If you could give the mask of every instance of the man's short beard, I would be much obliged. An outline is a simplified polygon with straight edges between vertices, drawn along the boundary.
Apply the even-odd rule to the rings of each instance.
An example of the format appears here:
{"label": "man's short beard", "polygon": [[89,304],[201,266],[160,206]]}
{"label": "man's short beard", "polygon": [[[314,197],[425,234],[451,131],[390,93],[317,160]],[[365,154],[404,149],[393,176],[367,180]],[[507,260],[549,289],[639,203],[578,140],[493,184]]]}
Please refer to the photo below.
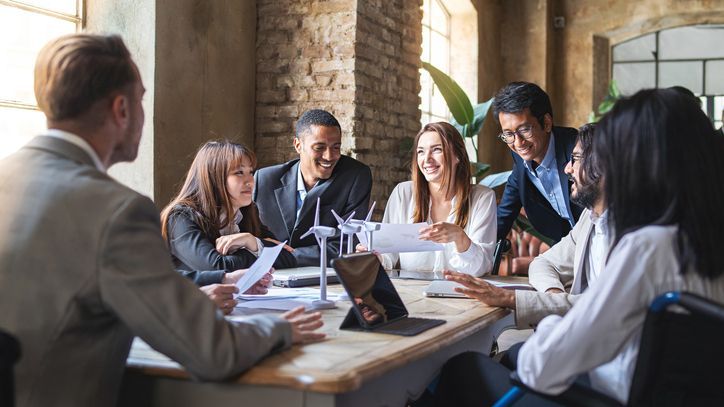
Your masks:
{"label": "man's short beard", "polygon": [[571,196],[571,201],[585,208],[590,209],[594,206],[599,199],[600,195],[600,192],[597,184],[593,183],[584,184],[580,183],[576,183],[576,192],[575,196]]}

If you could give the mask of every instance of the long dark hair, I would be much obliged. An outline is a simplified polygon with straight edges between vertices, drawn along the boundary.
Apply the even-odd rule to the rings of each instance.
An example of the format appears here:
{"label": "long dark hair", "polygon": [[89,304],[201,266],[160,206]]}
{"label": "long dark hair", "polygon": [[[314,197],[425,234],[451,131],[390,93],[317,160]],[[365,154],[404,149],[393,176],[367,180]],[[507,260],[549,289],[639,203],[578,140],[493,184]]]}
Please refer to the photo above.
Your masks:
{"label": "long dark hair", "polygon": [[[415,200],[415,205],[413,213],[414,222],[426,222],[429,216],[430,206],[430,198],[429,185],[417,164],[416,151],[420,136],[427,132],[434,132],[438,134],[442,141],[444,159],[447,165],[442,170],[442,186],[446,199],[457,198],[455,210],[456,215],[455,224],[463,228],[467,226],[469,213],[471,185],[470,181],[472,176],[469,161],[462,136],[451,124],[444,122],[426,124],[418,133],[415,138],[411,166],[411,175]],[[452,165],[454,158],[458,159],[457,167]]]}
{"label": "long dark hair", "polygon": [[690,265],[701,276],[712,278],[719,276],[724,270],[724,254],[722,234],[724,223],[724,143],[716,137],[711,123],[693,99],[670,89],[641,90],[631,97],[620,99],[611,111],[599,122],[594,140],[594,153],[602,169],[606,200],[614,228],[613,246],[625,235],[647,225],[678,225],[677,246],[681,274],[686,273]]}
{"label": "long dark hair", "polygon": [[[215,239],[219,237],[219,230],[228,226],[234,219],[232,212],[232,200],[226,187],[226,180],[231,171],[239,167],[244,157],[248,158],[252,167],[256,169],[257,161],[253,152],[243,145],[226,140],[208,142],[200,147],[193,161],[182,186],[179,192],[164,209],[161,214],[162,232],[163,237],[168,241],[168,223],[170,215],[176,211],[190,209],[195,221],[210,239]],[[258,211],[254,202],[240,210],[243,217],[240,228],[258,237],[261,229]],[[222,214],[226,214],[225,218],[222,222]]]}

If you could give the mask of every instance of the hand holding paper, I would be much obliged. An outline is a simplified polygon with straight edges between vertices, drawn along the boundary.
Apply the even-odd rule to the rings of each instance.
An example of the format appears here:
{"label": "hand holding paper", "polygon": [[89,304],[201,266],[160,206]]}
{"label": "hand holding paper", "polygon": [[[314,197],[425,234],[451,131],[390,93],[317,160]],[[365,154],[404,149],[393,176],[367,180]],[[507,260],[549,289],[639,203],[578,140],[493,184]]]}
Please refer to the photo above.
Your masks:
{"label": "hand holding paper", "polygon": [[244,293],[265,275],[271,268],[283,248],[286,241],[273,247],[267,248],[261,252],[261,254],[248,270],[236,283],[240,293]]}
{"label": "hand holding paper", "polygon": [[[387,224],[383,223],[378,231],[375,232],[374,241],[374,250],[379,253],[419,252],[434,251],[443,250],[443,245],[430,241],[420,239],[420,231],[430,225],[425,223],[403,224]],[[357,236],[363,246],[368,247],[366,233],[358,233]]]}

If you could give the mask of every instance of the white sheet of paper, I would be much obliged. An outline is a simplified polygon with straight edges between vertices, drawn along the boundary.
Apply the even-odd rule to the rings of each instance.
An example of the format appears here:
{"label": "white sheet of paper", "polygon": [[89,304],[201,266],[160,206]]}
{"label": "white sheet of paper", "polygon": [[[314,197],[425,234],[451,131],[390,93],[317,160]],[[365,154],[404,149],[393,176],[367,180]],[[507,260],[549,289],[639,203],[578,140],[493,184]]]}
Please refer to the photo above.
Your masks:
{"label": "white sheet of paper", "polygon": [[250,267],[248,271],[237,281],[236,285],[239,289],[239,293],[244,293],[250,288],[269,271],[283,248],[286,241],[272,247],[266,247],[254,263]]}
{"label": "white sheet of paper", "polygon": [[[287,311],[303,305],[307,311],[316,309],[315,302],[317,299],[302,297],[294,297],[292,298],[286,298],[258,301],[246,301],[240,302],[236,305],[236,309],[243,310],[255,309],[266,310]],[[328,300],[334,301],[334,298],[328,297]]]}
{"label": "white sheet of paper", "polygon": [[[382,223],[380,230],[373,232],[373,250],[382,253],[419,252],[438,251],[443,249],[443,245],[438,243],[422,240],[419,239],[419,230],[429,225],[425,223],[403,224],[390,224]],[[368,246],[366,234],[361,232],[356,234],[360,241],[364,246]]]}
{"label": "white sheet of paper", "polygon": [[304,287],[294,288],[282,288],[272,287],[267,294],[243,294],[237,295],[236,300],[252,301],[250,300],[259,301],[264,301],[281,299],[302,297],[315,299],[319,297],[319,288],[313,288]]}

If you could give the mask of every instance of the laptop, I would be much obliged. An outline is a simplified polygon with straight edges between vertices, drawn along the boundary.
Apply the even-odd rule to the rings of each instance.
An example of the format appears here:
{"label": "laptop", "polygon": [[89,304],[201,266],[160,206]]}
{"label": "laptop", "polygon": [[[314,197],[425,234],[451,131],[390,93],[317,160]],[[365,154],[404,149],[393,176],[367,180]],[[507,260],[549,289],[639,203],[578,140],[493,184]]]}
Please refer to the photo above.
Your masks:
{"label": "laptop", "polygon": [[374,254],[368,252],[345,255],[332,261],[334,268],[339,279],[350,298],[352,306],[339,329],[371,331],[406,336],[413,336],[446,322],[442,320],[410,317],[406,308],[389,277]]}
{"label": "laptop", "polygon": [[[463,287],[462,285],[456,282],[447,280],[433,280],[424,291],[424,295],[428,297],[471,298],[454,290],[457,287]],[[482,279],[491,284],[501,288],[515,290],[535,290],[530,284],[523,282],[517,282],[511,279],[502,278],[497,276],[487,276]]]}
{"label": "laptop", "polygon": [[[272,273],[274,286],[291,288],[309,286],[316,286],[320,284],[320,268],[317,266],[311,266],[307,267],[303,267],[275,270],[273,274]],[[339,282],[334,270],[330,266],[327,269],[327,283],[330,284]]]}

